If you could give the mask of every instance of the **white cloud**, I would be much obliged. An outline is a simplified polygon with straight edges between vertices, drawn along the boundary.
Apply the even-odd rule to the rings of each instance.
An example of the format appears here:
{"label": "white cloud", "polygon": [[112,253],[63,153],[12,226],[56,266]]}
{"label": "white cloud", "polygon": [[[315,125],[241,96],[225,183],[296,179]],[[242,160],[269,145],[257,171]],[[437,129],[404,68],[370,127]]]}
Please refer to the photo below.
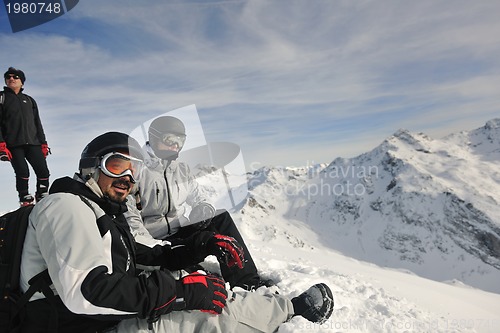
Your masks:
{"label": "white cloud", "polygon": [[[171,2],[118,0],[87,0],[81,2],[68,14],[39,30],[35,29],[16,34],[0,32],[0,42],[8,47],[0,48],[0,56],[5,66],[13,65],[25,70],[28,78],[26,89],[40,104],[47,135],[58,153],[80,149],[92,136],[111,129],[130,131],[145,120],[167,111],[195,103],[211,137],[224,141],[233,141],[252,151],[252,159],[282,164],[297,163],[296,152],[301,152],[300,160],[318,159],[324,148],[324,162],[364,147],[373,148],[372,135],[377,143],[400,127],[443,135],[468,124],[480,126],[495,115],[499,103],[500,63],[500,22],[496,17],[500,7],[497,2],[439,1],[401,2],[308,0],[188,1]],[[361,144],[359,133],[366,133],[367,141]]]}

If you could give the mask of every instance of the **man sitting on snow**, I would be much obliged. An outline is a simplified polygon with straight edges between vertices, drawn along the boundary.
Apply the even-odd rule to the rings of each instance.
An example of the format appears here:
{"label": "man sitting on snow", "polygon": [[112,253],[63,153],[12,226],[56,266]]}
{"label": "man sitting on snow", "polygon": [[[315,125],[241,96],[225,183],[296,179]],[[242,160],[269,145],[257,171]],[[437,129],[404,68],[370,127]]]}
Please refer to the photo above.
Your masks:
{"label": "man sitting on snow", "polygon": [[[108,132],[92,140],[82,152],[79,169],[73,178],[65,177],[54,181],[48,196],[35,206],[29,218],[21,265],[21,289],[26,292],[31,278],[47,269],[56,295],[55,299],[48,299],[38,292],[28,303],[22,325],[21,332],[47,332],[49,326],[56,322],[57,332],[93,332],[107,330],[114,327],[114,332],[148,332],[148,328],[158,332],[273,332],[292,316],[299,315],[313,322],[322,323],[329,318],[333,310],[333,296],[327,285],[318,283],[291,300],[278,294],[263,295],[246,291],[234,292],[226,290],[224,281],[219,276],[191,273],[176,281],[168,270],[186,266],[208,255],[215,254],[225,257],[229,261],[239,262],[239,253],[233,249],[239,245],[209,231],[204,231],[185,239],[160,243],[149,247],[135,242],[123,214],[126,210],[125,200],[141,173],[143,166],[141,146],[134,140],[124,133]],[[162,266],[162,268],[145,274],[136,269],[137,264]]]}

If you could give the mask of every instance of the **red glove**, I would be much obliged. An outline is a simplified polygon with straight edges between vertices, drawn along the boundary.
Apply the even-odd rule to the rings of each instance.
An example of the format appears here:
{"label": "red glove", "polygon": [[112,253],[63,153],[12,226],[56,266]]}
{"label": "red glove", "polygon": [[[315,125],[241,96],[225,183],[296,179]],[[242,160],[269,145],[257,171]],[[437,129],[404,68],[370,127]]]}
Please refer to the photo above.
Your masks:
{"label": "red glove", "polygon": [[3,161],[9,161],[13,158],[12,157],[10,150],[7,147],[5,142],[0,142],[0,160]]}
{"label": "red glove", "polygon": [[214,314],[220,314],[225,306],[226,305],[227,293],[224,280],[214,275],[205,275],[196,272],[188,275],[176,282],[177,286],[177,289],[175,310],[181,310],[185,309],[190,310],[200,310],[204,312],[208,312]]}
{"label": "red glove", "polygon": [[42,152],[45,158],[50,154],[51,154],[51,152],[50,148],[49,148],[47,143],[43,143],[41,146]]}
{"label": "red glove", "polygon": [[219,234],[215,234],[207,243],[207,249],[209,253],[215,255],[219,260],[223,262],[229,267],[235,266],[235,265],[241,269],[244,265],[244,250],[234,238],[227,236]]}

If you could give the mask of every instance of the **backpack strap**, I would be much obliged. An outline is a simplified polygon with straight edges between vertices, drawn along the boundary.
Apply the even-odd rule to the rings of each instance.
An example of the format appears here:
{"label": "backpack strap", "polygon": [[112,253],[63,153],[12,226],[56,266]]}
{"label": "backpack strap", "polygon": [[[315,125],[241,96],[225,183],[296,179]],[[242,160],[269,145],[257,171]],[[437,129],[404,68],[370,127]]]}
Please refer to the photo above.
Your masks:
{"label": "backpack strap", "polygon": [[52,281],[48,272],[48,269],[45,270],[39,273],[29,280],[30,286],[25,293],[21,295],[18,299],[14,301],[15,309],[13,318],[19,316],[22,323],[24,314],[22,311],[28,303],[32,296],[37,292],[41,292],[45,296],[49,303],[51,307],[51,314],[49,322],[48,331],[46,332],[57,332],[58,320],[58,314],[56,306],[56,298],[54,293],[50,287],[52,285]]}

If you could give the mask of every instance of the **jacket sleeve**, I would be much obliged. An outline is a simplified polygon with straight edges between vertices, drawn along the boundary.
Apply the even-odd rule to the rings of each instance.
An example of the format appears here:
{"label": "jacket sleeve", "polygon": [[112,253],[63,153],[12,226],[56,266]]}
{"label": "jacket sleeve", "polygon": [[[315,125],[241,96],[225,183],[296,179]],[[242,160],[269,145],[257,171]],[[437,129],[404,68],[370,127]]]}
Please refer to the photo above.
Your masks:
{"label": "jacket sleeve", "polygon": [[170,241],[162,241],[154,240],[158,243],[152,247],[150,242],[148,245],[141,243],[137,243],[136,253],[137,263],[147,266],[158,266],[171,270],[177,270],[185,268],[201,262],[205,259],[208,254],[205,248],[211,233],[207,232],[206,234],[198,235],[195,237],[191,237],[184,239],[174,239]]}
{"label": "jacket sleeve", "polygon": [[140,211],[137,207],[136,195],[128,195],[126,204],[127,206],[127,210],[124,214],[128,224],[131,232],[136,242],[152,247],[158,244],[161,244],[161,241],[155,240],[144,225]]}
{"label": "jacket sleeve", "polygon": [[152,236],[143,224],[140,212],[137,208],[135,196],[129,195],[127,198],[127,211],[124,215],[134,238],[136,243],[136,259],[139,264],[147,266],[160,266],[172,270],[178,270],[203,261],[206,256],[205,252],[196,253],[194,245],[191,241],[173,240],[173,244],[171,241],[158,240],[152,237]]}
{"label": "jacket sleeve", "polygon": [[187,176],[188,189],[189,193],[186,200],[186,203],[192,207],[196,207],[199,203],[203,202],[207,202],[207,197],[203,196],[199,188],[199,185],[195,178],[192,175],[190,169],[188,165],[184,163],[183,162],[180,166],[184,169],[183,171]]}
{"label": "jacket sleeve", "polygon": [[[120,317],[136,317],[145,318],[157,313],[161,314],[171,311],[176,296],[175,280],[165,272],[155,271],[148,275],[136,276],[134,267],[130,267],[130,261],[124,258],[115,262],[113,247],[122,245],[112,239],[110,230],[102,236],[97,226],[95,213],[77,196],[61,193],[51,195],[37,205],[30,217],[42,257],[46,264],[58,295],[69,310],[77,314]],[[119,261],[127,268],[119,269]]]}
{"label": "jacket sleeve", "polygon": [[40,143],[45,144],[47,143],[46,137],[44,132],[39,113],[38,107],[36,102],[32,97],[28,96],[33,104],[34,119],[37,132],[37,136],[40,142]]}
{"label": "jacket sleeve", "polygon": [[3,105],[5,98],[5,94],[4,92],[0,92],[0,142],[4,142],[5,140],[3,136],[4,118],[4,110]]}

